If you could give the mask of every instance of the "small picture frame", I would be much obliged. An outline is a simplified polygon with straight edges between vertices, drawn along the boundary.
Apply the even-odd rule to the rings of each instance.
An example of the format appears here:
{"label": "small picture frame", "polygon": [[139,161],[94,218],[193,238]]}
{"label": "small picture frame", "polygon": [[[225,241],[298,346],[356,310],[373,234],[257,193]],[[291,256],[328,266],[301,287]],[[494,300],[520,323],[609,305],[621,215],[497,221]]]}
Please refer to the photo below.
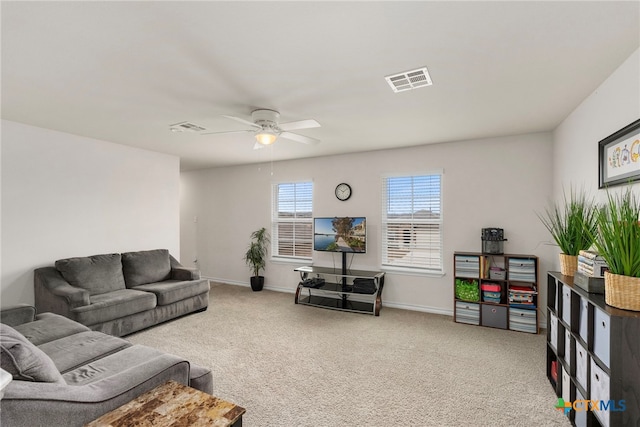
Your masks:
{"label": "small picture frame", "polygon": [[599,141],[599,189],[611,186],[618,185],[640,180],[640,118],[607,137]]}

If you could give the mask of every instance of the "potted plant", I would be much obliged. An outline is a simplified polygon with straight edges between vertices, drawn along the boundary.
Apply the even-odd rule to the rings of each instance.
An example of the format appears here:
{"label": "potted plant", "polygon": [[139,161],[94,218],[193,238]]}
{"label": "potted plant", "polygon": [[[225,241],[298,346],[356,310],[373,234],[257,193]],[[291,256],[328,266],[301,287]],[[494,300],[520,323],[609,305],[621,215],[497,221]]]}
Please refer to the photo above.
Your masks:
{"label": "potted plant", "polygon": [[596,220],[598,211],[597,206],[592,199],[588,198],[584,190],[579,191],[572,188],[569,197],[563,192],[563,203],[557,203],[546,209],[544,214],[537,215],[550,233],[562,252],[560,255],[561,273],[567,276],[574,276],[577,269],[577,258],[581,250],[589,249],[592,245],[595,238]]}
{"label": "potted plant", "polygon": [[608,201],[599,211],[597,217],[597,229],[594,244],[600,255],[608,265],[609,271],[605,272],[605,302],[614,307],[640,312],[640,202],[629,186],[625,192],[615,195],[607,193]]}
{"label": "potted plant", "polygon": [[267,230],[264,227],[251,233],[251,241],[244,258],[246,263],[250,266],[253,275],[250,280],[252,291],[261,291],[264,285],[264,277],[260,275],[260,271],[265,269],[266,264],[266,260],[270,238]]}

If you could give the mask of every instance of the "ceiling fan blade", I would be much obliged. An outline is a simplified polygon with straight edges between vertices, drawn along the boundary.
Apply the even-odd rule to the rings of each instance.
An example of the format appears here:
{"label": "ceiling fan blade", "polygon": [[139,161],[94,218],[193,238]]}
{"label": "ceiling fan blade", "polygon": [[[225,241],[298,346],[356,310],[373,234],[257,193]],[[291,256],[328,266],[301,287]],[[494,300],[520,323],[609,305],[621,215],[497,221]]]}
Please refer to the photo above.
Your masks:
{"label": "ceiling fan blade", "polygon": [[258,142],[257,141],[254,145],[253,149],[256,150],[257,150],[261,149],[265,147],[265,145],[261,144]]}
{"label": "ceiling fan blade", "polygon": [[252,130],[247,130],[229,131],[214,132],[210,132],[199,134],[202,135],[221,134],[231,134],[238,133],[255,132],[255,130],[251,129]]}
{"label": "ceiling fan blade", "polygon": [[316,144],[320,142],[318,139],[305,136],[289,132],[282,132],[279,136],[283,138],[310,145]]}
{"label": "ceiling fan blade", "polygon": [[223,117],[234,120],[247,125],[251,126],[255,128],[260,128],[260,126],[255,124],[255,123],[249,121],[238,117],[226,115],[222,115],[222,117]]}
{"label": "ceiling fan blade", "polygon": [[284,131],[288,131],[302,129],[312,128],[316,128],[321,126],[317,121],[312,119],[303,120],[279,124],[279,128]]}

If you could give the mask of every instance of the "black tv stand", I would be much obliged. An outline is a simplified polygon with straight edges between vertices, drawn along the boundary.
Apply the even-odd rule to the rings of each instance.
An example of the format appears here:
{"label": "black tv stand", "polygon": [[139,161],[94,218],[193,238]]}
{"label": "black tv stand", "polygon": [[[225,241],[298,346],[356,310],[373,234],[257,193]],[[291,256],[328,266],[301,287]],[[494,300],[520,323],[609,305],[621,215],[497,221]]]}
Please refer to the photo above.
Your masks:
{"label": "black tv stand", "polygon": [[[344,311],[366,313],[378,316],[381,306],[381,296],[384,284],[384,272],[376,271],[354,270],[347,269],[346,253],[342,253],[343,263],[341,269],[327,267],[305,266],[293,269],[300,273],[301,280],[296,290],[295,297],[295,303]],[[373,293],[362,293],[354,292],[353,286],[349,283],[358,278],[371,279],[375,286]],[[319,287],[311,287],[305,286],[305,281],[311,276],[325,278],[325,283]]]}
{"label": "black tv stand", "polygon": [[346,286],[347,265],[347,255],[346,251],[341,253],[342,257],[342,285],[345,286]]}

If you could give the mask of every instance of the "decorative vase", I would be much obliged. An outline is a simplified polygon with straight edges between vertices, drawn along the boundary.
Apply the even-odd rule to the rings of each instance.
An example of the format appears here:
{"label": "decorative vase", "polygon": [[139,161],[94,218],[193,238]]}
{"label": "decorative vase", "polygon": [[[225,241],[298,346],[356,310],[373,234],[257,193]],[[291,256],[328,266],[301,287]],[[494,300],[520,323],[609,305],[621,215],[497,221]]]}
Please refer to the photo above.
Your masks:
{"label": "decorative vase", "polygon": [[258,292],[256,291],[260,291],[263,289],[264,281],[264,276],[253,276],[250,278],[250,282],[252,290]]}
{"label": "decorative vase", "polygon": [[561,267],[560,270],[563,275],[574,277],[576,270],[577,272],[578,257],[573,255],[569,255],[562,253],[559,254]]}
{"label": "decorative vase", "polygon": [[615,274],[608,272],[604,272],[605,294],[605,301],[608,305],[625,310],[640,311],[640,278]]}

